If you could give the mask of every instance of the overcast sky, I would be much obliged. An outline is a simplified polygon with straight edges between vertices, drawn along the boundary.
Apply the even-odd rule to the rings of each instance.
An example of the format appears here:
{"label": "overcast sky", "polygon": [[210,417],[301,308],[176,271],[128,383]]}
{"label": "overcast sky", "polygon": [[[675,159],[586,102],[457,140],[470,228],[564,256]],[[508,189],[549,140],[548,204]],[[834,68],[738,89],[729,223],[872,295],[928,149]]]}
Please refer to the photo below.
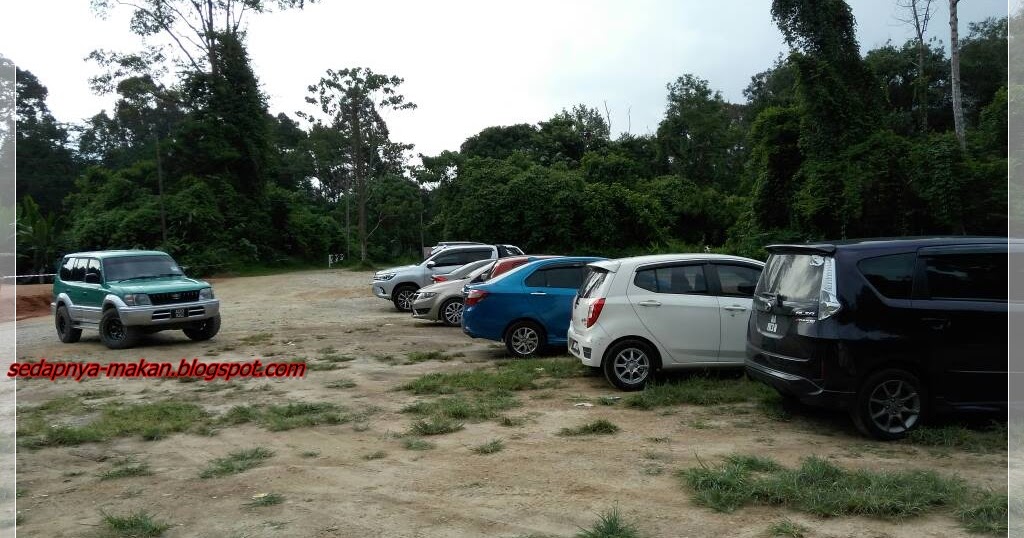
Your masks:
{"label": "overcast sky", "polygon": [[[577,103],[610,110],[613,132],[649,133],[655,130],[665,108],[666,84],[687,72],[704,78],[728,100],[738,102],[752,75],[769,67],[786,48],[771,18],[769,0],[576,0],[503,2],[394,0],[386,2],[323,0],[302,10],[267,14],[249,18],[247,47],[273,113],[309,110],[304,101],[307,86],[317,82],[327,68],[366,66],[374,71],[406,78],[400,91],[420,108],[388,115],[394,140],[415,143],[415,151],[431,155],[446,149],[456,150],[464,140],[487,126],[535,123]],[[128,8],[117,10],[105,21],[91,14],[88,0],[31,0],[3,7],[5,26],[0,35],[0,52],[36,75],[49,90],[49,106],[59,121],[78,122],[112,106],[113,98],[92,95],[86,80],[100,69],[84,59],[95,48],[126,51],[139,49],[141,40],[128,30]],[[851,0],[861,46],[865,52],[890,40],[900,44],[912,35],[892,0]],[[968,22],[1007,15],[1007,0],[960,0],[960,36],[967,34]],[[927,34],[949,44],[947,0],[934,0],[938,7]]]}

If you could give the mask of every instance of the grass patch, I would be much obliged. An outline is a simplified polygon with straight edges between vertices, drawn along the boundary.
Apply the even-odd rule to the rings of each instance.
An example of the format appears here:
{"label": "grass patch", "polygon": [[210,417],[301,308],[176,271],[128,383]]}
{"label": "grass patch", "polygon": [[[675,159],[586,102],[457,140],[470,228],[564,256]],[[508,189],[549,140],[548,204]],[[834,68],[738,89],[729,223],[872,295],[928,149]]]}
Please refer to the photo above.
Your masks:
{"label": "grass patch", "polygon": [[252,498],[252,502],[246,503],[247,507],[255,508],[275,505],[280,504],[284,501],[284,497],[282,495],[274,493],[255,494]]}
{"label": "grass patch", "polygon": [[322,362],[319,361],[315,362],[307,362],[306,367],[307,371],[330,371],[338,369],[342,367],[339,364],[330,362]]}
{"label": "grass patch", "polygon": [[620,428],[613,423],[604,419],[600,419],[579,426],[574,428],[564,428],[557,434],[563,436],[601,435],[608,435],[617,433]]}
{"label": "grass patch", "polygon": [[109,533],[109,535],[127,538],[144,538],[159,537],[171,526],[167,523],[155,520],[150,514],[144,511],[138,511],[126,516],[116,516],[101,512],[103,525]]}
{"label": "grass patch", "polygon": [[320,453],[319,451],[311,450],[307,451],[300,452],[300,456],[304,458],[315,458],[319,457]]}
{"label": "grass patch", "polygon": [[430,361],[447,361],[452,360],[453,356],[441,351],[433,350],[422,352],[418,351],[407,354],[406,358],[407,364],[412,364]]}
{"label": "grass patch", "polygon": [[436,448],[435,444],[425,440],[417,438],[408,437],[408,438],[403,439],[403,447],[409,450],[420,451],[430,450]]}
{"label": "grass patch", "polygon": [[820,516],[860,515],[891,519],[900,519],[916,516],[941,507],[956,508],[958,516],[966,528],[980,532],[1005,532],[1006,514],[1006,496],[980,492],[970,489],[961,479],[943,477],[932,471],[882,471],[848,470],[815,456],[805,458],[797,469],[786,468],[769,459],[750,456],[731,456],[719,467],[703,466],[680,471],[679,476],[693,492],[694,501],[718,511],[729,512],[748,504],[781,506]]}
{"label": "grass patch", "polygon": [[114,468],[100,474],[99,478],[101,481],[106,480],[116,479],[140,476],[148,476],[154,474],[147,463],[135,464],[125,463],[121,464],[115,464]]}
{"label": "grass patch", "polygon": [[708,377],[693,377],[682,380],[658,384],[648,384],[644,390],[627,397],[624,402],[628,407],[647,410],[663,407],[687,404],[704,406],[759,401],[776,396],[775,392],[764,384],[744,379],[723,379]]}
{"label": "grass patch", "polygon": [[285,405],[255,406],[234,406],[218,419],[222,423],[234,425],[246,423],[256,423],[271,431],[280,431],[303,427],[315,426],[323,424],[340,424],[348,422],[352,419],[337,405],[329,403],[290,403]]}
{"label": "grass patch", "polygon": [[367,454],[361,457],[363,459],[369,461],[381,459],[385,458],[387,455],[387,453],[381,450],[379,450],[372,453]]}
{"label": "grass patch", "polygon": [[528,359],[502,362],[493,367],[467,371],[444,373],[433,373],[422,376],[400,387],[401,390],[406,390],[418,395],[435,394],[451,394],[461,391],[476,391],[483,392],[532,390],[542,388],[537,381],[545,377],[558,379],[572,377],[582,377],[585,373],[585,368],[578,361],[563,359]]}
{"label": "grass patch", "polygon": [[471,449],[474,453],[481,455],[487,455],[496,453],[501,451],[506,447],[502,439],[494,439],[486,443],[476,446]]}
{"label": "grass patch", "polygon": [[50,446],[71,446],[92,442],[98,442],[120,437],[139,435],[148,440],[157,440],[173,433],[201,428],[209,423],[209,414],[196,404],[169,401],[141,404],[127,404],[113,403],[102,406],[98,418],[82,426],[52,425],[51,413],[68,412],[73,409],[77,412],[85,411],[90,408],[71,406],[65,402],[48,404],[36,409],[20,413],[18,424],[18,440],[20,445],[32,448]]}
{"label": "grass patch", "polygon": [[928,447],[953,448],[979,453],[1002,452],[1007,451],[1008,433],[1007,424],[993,423],[982,429],[973,429],[960,425],[951,425],[939,427],[920,427],[908,433],[907,442],[911,444]]}
{"label": "grass patch", "polygon": [[428,420],[419,420],[414,422],[411,427],[411,433],[415,435],[426,436],[439,435],[451,433],[462,430],[464,427],[463,423],[448,419],[432,418]]}
{"label": "grass patch", "polygon": [[320,356],[320,360],[322,360],[331,363],[341,363],[354,361],[357,358],[347,355],[342,355],[331,353]]}
{"label": "grass patch", "polygon": [[599,518],[591,527],[586,529],[582,528],[577,534],[577,538],[639,538],[642,536],[637,528],[631,523],[626,521],[622,516],[617,507],[609,511],[599,514]]}
{"label": "grass patch", "polygon": [[212,460],[209,465],[205,469],[201,471],[199,476],[204,479],[225,476],[233,474],[237,474],[262,464],[264,460],[268,459],[274,455],[273,451],[262,447],[256,447],[256,448],[232,452],[225,457]]}
{"label": "grass patch", "polygon": [[506,415],[501,417],[499,421],[499,425],[507,427],[520,427],[526,424],[527,420],[525,417],[511,417]]}
{"label": "grass patch", "polygon": [[784,519],[771,524],[768,529],[768,535],[775,538],[804,538],[809,530],[805,527],[788,519]]}
{"label": "grass patch", "polygon": [[250,335],[239,339],[240,343],[248,345],[253,345],[269,343],[273,339],[273,334],[264,332]]}
{"label": "grass patch", "polygon": [[431,401],[420,401],[403,408],[401,412],[447,419],[464,420],[489,420],[498,417],[501,412],[517,407],[521,404],[510,392],[496,391],[485,394],[477,394],[470,396],[459,395],[441,398]]}
{"label": "grass patch", "polygon": [[325,388],[338,389],[346,389],[355,387],[357,384],[351,380],[345,379],[339,379],[324,384]]}

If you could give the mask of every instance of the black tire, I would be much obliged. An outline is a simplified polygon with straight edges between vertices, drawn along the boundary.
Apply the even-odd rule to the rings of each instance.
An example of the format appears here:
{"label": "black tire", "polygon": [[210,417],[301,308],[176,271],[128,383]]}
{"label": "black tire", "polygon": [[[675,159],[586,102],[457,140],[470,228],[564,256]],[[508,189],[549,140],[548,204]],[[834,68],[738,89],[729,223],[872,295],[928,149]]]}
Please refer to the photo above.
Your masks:
{"label": "black tire", "polygon": [[221,319],[219,314],[215,316],[202,321],[195,327],[182,329],[185,335],[192,340],[197,341],[202,341],[209,340],[218,333],[221,325]]}
{"label": "black tire", "polygon": [[857,393],[855,406],[850,412],[855,425],[862,433],[881,440],[896,440],[904,437],[912,430],[920,425],[926,414],[926,394],[923,385],[915,375],[902,369],[891,368],[875,372],[864,381]]}
{"label": "black tire", "polygon": [[57,308],[55,316],[55,327],[59,340],[64,343],[75,343],[79,341],[82,333],[82,329],[75,328],[66,307],[62,305]]}
{"label": "black tire", "polygon": [[461,326],[462,317],[464,305],[461,298],[453,298],[445,301],[439,308],[439,320],[445,325],[450,327]]}
{"label": "black tire", "polygon": [[132,327],[123,325],[115,308],[110,308],[103,313],[99,326],[100,337],[104,344],[110,349],[124,349],[132,347],[137,342],[139,334],[137,330]]}
{"label": "black tire", "polygon": [[392,301],[396,309],[403,312],[411,312],[412,310],[413,297],[417,290],[415,286],[409,285],[401,285],[395,288],[392,293]]}
{"label": "black tire", "polygon": [[633,339],[628,339],[617,343],[607,351],[602,361],[602,368],[609,383],[624,391],[635,391],[643,389],[652,377],[657,366],[658,362],[656,351],[647,343],[641,340]]}
{"label": "black tire", "polygon": [[539,325],[531,321],[518,321],[507,329],[504,340],[508,353],[512,356],[518,358],[527,358],[537,354],[546,347],[547,343],[546,335],[544,329]]}

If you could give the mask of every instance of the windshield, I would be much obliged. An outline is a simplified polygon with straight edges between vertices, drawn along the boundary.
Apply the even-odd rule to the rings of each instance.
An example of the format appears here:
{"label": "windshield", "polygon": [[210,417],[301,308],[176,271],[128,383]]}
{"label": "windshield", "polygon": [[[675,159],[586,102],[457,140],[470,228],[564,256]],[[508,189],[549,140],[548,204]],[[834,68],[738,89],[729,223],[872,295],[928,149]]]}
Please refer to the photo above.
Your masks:
{"label": "windshield", "polygon": [[182,276],[183,273],[174,260],[170,256],[162,255],[142,255],[111,258],[103,260],[104,272],[107,282],[116,281],[167,276]]}
{"label": "windshield", "polygon": [[755,293],[759,296],[773,296],[784,301],[811,302],[817,302],[821,289],[821,285],[824,263],[824,257],[817,255],[787,254],[775,254],[770,257],[759,281]]}
{"label": "windshield", "polygon": [[605,280],[608,274],[608,271],[604,269],[594,267],[590,267],[589,272],[578,292],[579,298],[590,298],[594,296]]}

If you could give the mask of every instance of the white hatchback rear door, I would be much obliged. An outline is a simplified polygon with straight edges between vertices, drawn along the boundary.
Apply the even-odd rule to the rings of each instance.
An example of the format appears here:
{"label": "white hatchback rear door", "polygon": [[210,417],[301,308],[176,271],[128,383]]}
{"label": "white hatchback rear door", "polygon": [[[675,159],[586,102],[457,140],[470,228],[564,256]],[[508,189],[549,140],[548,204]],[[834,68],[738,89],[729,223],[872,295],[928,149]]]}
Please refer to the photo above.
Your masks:
{"label": "white hatchback rear door", "polygon": [[721,335],[720,310],[718,299],[710,294],[703,261],[639,267],[627,287],[627,295],[630,303],[643,325],[670,355],[665,361],[679,364],[717,362]]}

